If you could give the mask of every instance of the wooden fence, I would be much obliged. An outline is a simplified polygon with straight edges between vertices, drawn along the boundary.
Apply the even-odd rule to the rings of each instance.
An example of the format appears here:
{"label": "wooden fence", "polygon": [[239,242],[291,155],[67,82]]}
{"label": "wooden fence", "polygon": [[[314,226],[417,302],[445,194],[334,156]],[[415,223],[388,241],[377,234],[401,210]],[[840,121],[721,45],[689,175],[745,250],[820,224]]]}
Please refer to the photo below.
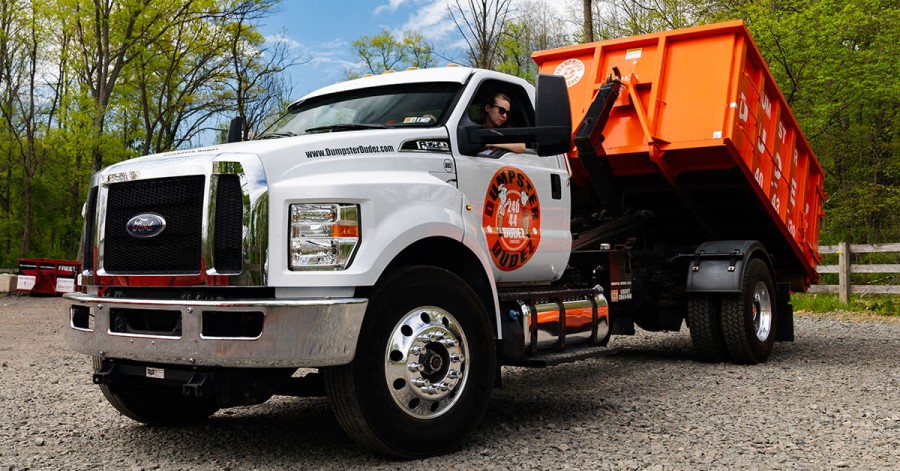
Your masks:
{"label": "wooden fence", "polygon": [[852,285],[850,279],[851,273],[900,273],[900,264],[850,264],[850,258],[852,253],[883,253],[900,252],[900,243],[882,244],[850,244],[843,242],[837,245],[819,247],[820,254],[839,254],[839,265],[819,265],[816,270],[820,273],[839,273],[839,285],[814,285],[809,288],[809,293],[838,293],[842,302],[849,302],[850,293],[863,294],[900,294],[900,285]]}

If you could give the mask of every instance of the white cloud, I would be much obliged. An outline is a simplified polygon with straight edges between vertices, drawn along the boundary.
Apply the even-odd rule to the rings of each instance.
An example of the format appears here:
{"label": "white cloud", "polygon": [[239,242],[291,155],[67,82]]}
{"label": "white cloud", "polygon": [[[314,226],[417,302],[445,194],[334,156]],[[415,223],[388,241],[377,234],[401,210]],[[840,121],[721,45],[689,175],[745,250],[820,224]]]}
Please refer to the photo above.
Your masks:
{"label": "white cloud", "polygon": [[389,0],[387,4],[380,5],[374,10],[373,14],[378,15],[382,13],[387,11],[392,12],[396,11],[401,5],[405,4],[409,0]]}
{"label": "white cloud", "polygon": [[433,41],[443,38],[456,29],[456,25],[450,17],[446,0],[436,0],[420,6],[410,14],[407,20],[400,29],[403,30],[411,30],[422,34],[425,39]]}
{"label": "white cloud", "polygon": [[283,33],[279,33],[277,34],[264,37],[267,43],[282,43],[292,49],[298,49],[302,46],[299,42]]}

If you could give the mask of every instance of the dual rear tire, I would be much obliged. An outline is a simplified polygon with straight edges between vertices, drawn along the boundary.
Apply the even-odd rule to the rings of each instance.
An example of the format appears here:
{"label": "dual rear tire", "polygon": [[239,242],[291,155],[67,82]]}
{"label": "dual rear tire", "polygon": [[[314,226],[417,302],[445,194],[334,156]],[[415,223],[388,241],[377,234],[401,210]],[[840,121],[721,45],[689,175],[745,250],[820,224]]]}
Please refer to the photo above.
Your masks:
{"label": "dual rear tire", "polygon": [[776,310],[774,282],[766,264],[761,259],[751,258],[744,264],[741,291],[737,293],[715,294],[704,293],[692,294],[688,300],[688,324],[695,349],[702,360],[712,362],[731,361],[741,364],[753,364],[766,362],[770,354],[775,340]]}

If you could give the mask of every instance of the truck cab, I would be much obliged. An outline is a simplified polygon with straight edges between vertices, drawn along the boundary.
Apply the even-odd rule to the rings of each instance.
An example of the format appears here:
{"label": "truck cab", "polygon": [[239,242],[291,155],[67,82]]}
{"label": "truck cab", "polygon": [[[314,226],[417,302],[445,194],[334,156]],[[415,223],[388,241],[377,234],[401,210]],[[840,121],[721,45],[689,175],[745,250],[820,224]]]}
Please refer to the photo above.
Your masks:
{"label": "truck cab", "polygon": [[[145,423],[180,423],[202,419],[221,407],[257,403],[283,391],[297,367],[319,368],[336,407],[351,413],[384,413],[384,402],[371,407],[358,388],[373,381],[395,411],[375,428],[348,424],[351,435],[381,452],[404,456],[426,455],[455,443],[444,440],[400,447],[383,441],[381,427],[407,423],[396,432],[411,444],[421,441],[409,421],[440,421],[461,440],[483,413],[498,368],[497,347],[503,337],[498,290],[505,286],[546,286],[563,276],[570,250],[568,177],[564,152],[571,142],[568,121],[558,127],[556,148],[535,130],[534,87],[520,79],[489,71],[455,67],[387,74],[332,85],[298,100],[270,129],[254,140],[150,156],[116,164],[94,175],[86,209],[82,283],[86,290],[69,296],[67,340],[71,347],[94,358],[94,379],[110,402],[125,415]],[[500,90],[512,98],[508,128],[483,137],[482,114],[485,97]],[[486,143],[526,141],[525,153],[487,152]],[[563,99],[555,115],[567,118],[568,110]]]}

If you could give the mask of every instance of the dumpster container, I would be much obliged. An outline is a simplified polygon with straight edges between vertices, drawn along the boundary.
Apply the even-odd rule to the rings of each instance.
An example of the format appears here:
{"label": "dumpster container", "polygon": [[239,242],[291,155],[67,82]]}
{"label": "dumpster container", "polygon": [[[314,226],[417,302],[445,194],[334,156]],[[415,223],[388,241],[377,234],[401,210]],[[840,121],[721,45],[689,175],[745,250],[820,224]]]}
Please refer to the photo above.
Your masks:
{"label": "dumpster container", "polygon": [[80,262],[72,260],[63,260],[36,258],[23,259],[17,259],[19,266],[19,274],[17,278],[16,292],[21,293],[27,293],[33,295],[55,296],[75,291],[77,287],[76,274],[80,272]]}
{"label": "dumpster container", "polygon": [[[614,103],[600,140],[594,144],[603,148],[594,158],[604,159],[616,185],[629,205],[654,212],[656,228],[665,240],[691,242],[732,238],[760,240],[771,250],[779,279],[791,282],[793,290],[803,290],[818,279],[815,267],[819,260],[818,239],[824,196],[824,173],[742,20],[578,45],[533,53],[541,72],[566,76],[573,124],[581,123],[599,88],[617,68],[625,88]],[[571,166],[576,187],[591,178],[580,164]],[[569,160],[580,158],[574,149]]]}

